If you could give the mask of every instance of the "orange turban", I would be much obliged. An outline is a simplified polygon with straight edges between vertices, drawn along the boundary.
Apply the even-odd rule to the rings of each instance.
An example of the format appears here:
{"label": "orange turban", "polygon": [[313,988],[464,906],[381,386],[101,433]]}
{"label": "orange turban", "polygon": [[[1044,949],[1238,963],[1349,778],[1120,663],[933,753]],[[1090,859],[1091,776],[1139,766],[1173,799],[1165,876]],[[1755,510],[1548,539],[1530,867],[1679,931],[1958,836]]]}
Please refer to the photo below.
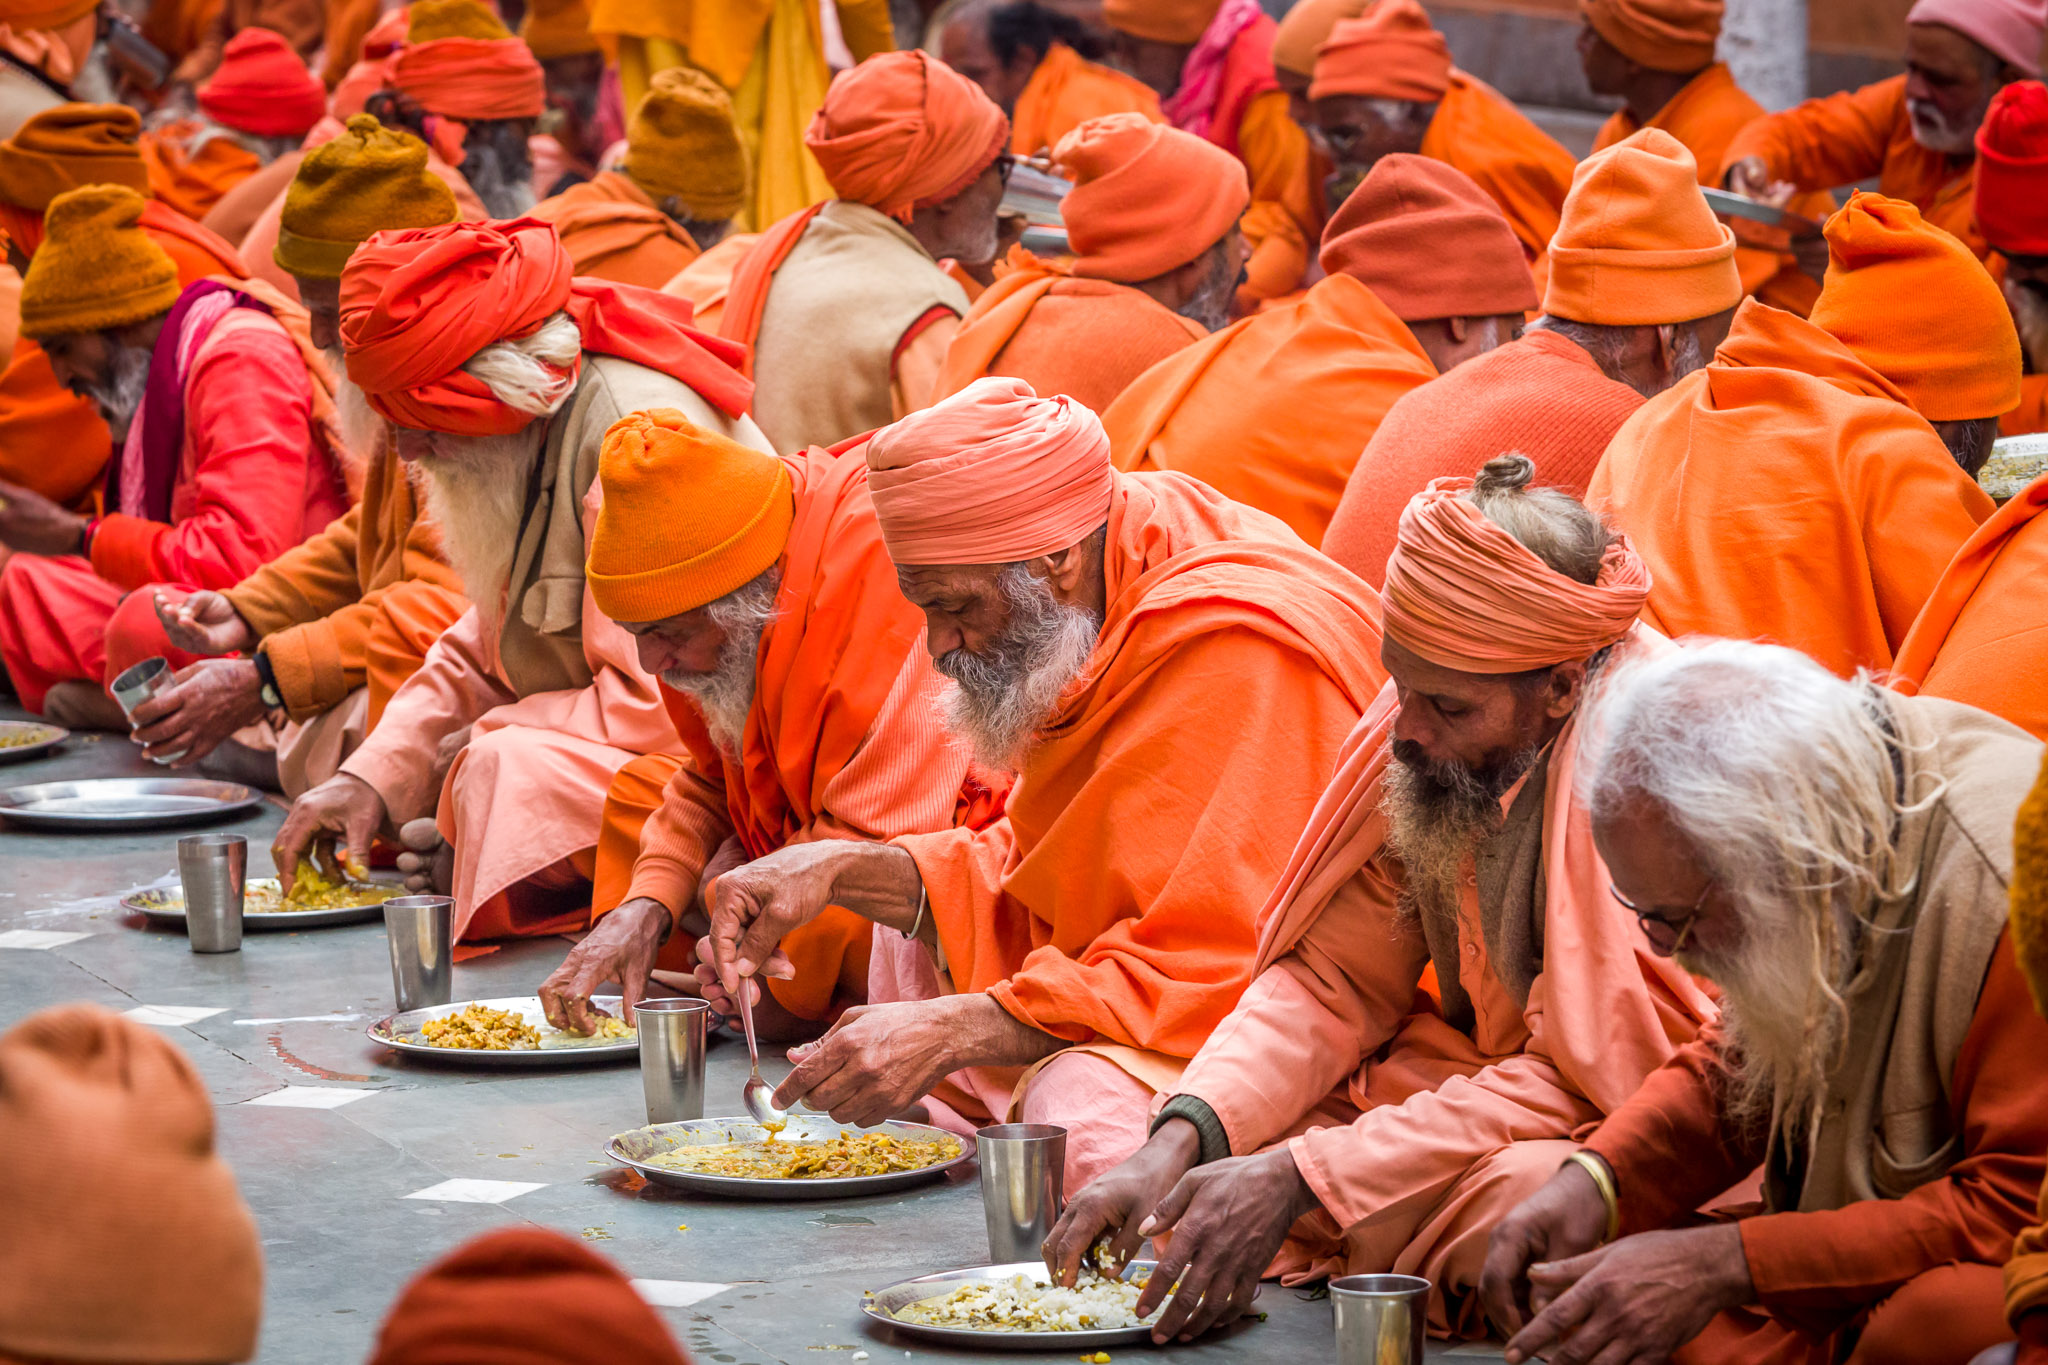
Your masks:
{"label": "orange turban", "polygon": [[2048,256],[2048,87],[2037,81],[2017,81],[2004,86],[1994,97],[1976,138],[1975,210],[1979,227],[1992,247],[2011,255]]}
{"label": "orange turban", "polygon": [[89,184],[118,184],[148,194],[147,170],[139,147],[140,119],[134,110],[124,105],[68,103],[36,113],[0,145],[0,201],[41,214],[58,194]]}
{"label": "orange turban", "polygon": [[876,515],[891,558],[899,565],[1011,563],[1057,552],[1079,543],[1105,522],[1114,488],[1109,441],[1096,414],[1068,397],[1039,398],[1028,383],[1012,378],[986,377],[933,406],[874,433],[865,448]]}
{"label": "orange turban", "polygon": [[262,1255],[254,1223],[215,1147],[214,1113],[198,1074],[182,1052],[160,1034],[94,1005],[44,1009],[0,1036],[0,1226],[0,1358],[75,1361],[243,1361],[255,1353],[262,1303]]}
{"label": "orange turban", "polygon": [[530,47],[515,37],[488,39],[464,36],[453,36],[404,45],[388,61],[387,72],[391,87],[410,97],[431,114],[464,122],[539,117],[546,109],[544,72]]}
{"label": "orange turban", "polygon": [[1693,72],[1713,64],[1724,12],[1724,0],[1580,0],[1581,13],[1598,34],[1633,63],[1659,71],[1678,73]]}
{"label": "orange turban", "polygon": [[302,137],[327,114],[327,93],[324,85],[308,68],[295,49],[281,36],[266,28],[250,27],[239,31],[224,46],[221,62],[211,77],[196,90],[198,106],[208,117],[225,126],[260,137]]}
{"label": "orange turban", "polygon": [[685,1365],[688,1361],[654,1310],[635,1292],[625,1275],[601,1256],[562,1234],[532,1226],[496,1230],[476,1237],[416,1276],[399,1295],[384,1323],[369,1365],[465,1365],[486,1360],[498,1365]]}
{"label": "orange turban", "polygon": [[1171,44],[1194,44],[1201,38],[1221,6],[1221,0],[1102,0],[1102,19],[1110,27],[1141,39]]}
{"label": "orange turban", "polygon": [[1203,138],[1153,121],[1139,113],[1117,113],[1085,120],[1060,140],[1053,158],[1076,182],[1061,206],[1077,276],[1129,283],[1151,279],[1186,264],[1210,249],[1233,228],[1250,203],[1249,181],[1242,161]]}
{"label": "orange turban", "polygon": [[1469,673],[1503,674],[1527,671],[1587,657],[1629,635],[1647,599],[1651,582],[1646,568],[1625,537],[1608,547],[1596,582],[1588,586],[1555,571],[1464,496],[1474,485],[1472,478],[1439,478],[1408,502],[1400,517],[1395,549],[1389,557],[1381,600],[1385,635],[1436,666]]}
{"label": "orange turban", "polygon": [[1354,96],[1428,103],[1440,101],[1448,89],[1453,64],[1447,43],[1416,0],[1382,0],[1361,18],[1339,22],[1317,52],[1310,97]]}
{"label": "orange turban", "polygon": [[1998,286],[1968,246],[1924,219],[1912,203],[1859,191],[1825,225],[1831,259],[1810,321],[1838,339],[1905,393],[1914,410],[1930,423],[2001,416],[2019,406],[2022,360],[2016,327]]}
{"label": "orange turban", "polygon": [[951,199],[972,184],[1007,147],[1009,120],[978,85],[922,50],[876,54],[834,78],[804,138],[837,196],[864,204],[907,224],[914,209]]}
{"label": "orange turban", "polygon": [[1395,153],[1383,157],[1334,214],[1324,232],[1319,262],[1326,274],[1347,274],[1363,282],[1403,321],[1522,314],[1538,306],[1533,278],[1519,242],[1495,201],[1464,173],[1435,158]]}
{"label": "orange turban", "polygon": [[1646,128],[1579,163],[1549,250],[1549,278],[1543,308],[1553,317],[1606,326],[1662,325],[1703,318],[1736,306],[1743,296],[1732,231],[1716,219],[1699,191],[1695,159],[1686,147],[1660,128]]}
{"label": "orange turban", "polygon": [[1317,51],[1340,21],[1359,17],[1373,0],[1297,0],[1280,20],[1272,43],[1271,56],[1274,67],[1306,78],[1313,74]]}
{"label": "orange turban", "polygon": [[552,225],[533,218],[463,223],[375,234],[351,256],[341,276],[340,325],[349,376],[380,414],[401,427],[472,435],[509,434],[530,425],[536,415],[503,404],[483,382],[459,368],[481,349],[496,342],[529,335],[553,314],[566,311],[582,332],[583,351],[617,356],[676,378],[731,417],[746,411],[752,386],[739,372],[744,346],[696,331],[689,302],[649,290],[572,276],[571,260]]}

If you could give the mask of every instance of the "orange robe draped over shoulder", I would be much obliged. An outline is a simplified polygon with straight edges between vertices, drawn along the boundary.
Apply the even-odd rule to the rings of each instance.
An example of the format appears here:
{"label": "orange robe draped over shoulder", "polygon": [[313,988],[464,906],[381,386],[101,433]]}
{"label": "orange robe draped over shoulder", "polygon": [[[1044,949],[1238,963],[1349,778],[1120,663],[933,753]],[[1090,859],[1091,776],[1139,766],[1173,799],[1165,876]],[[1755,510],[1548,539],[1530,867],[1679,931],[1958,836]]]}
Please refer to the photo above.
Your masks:
{"label": "orange robe draped over shoulder", "polygon": [[602,171],[592,178],[536,205],[530,215],[555,225],[577,275],[659,289],[701,253],[682,225],[661,211],[643,189],[621,171]]}
{"label": "orange robe draped over shoulder", "polygon": [[1536,271],[1539,290],[1547,275],[1547,248],[1557,229],[1576,163],[1572,155],[1490,86],[1465,72],[1453,69],[1447,93],[1439,103],[1419,152],[1463,171],[1497,202]]}
{"label": "orange robe draped over shoulder", "polygon": [[143,133],[140,144],[152,196],[195,220],[204,218],[227,193],[263,168],[263,161],[229,135],[210,136],[195,152],[190,145],[202,127],[195,121],[184,120]]}
{"label": "orange robe draped over shoulder", "polygon": [[695,307],[695,326],[708,332],[719,331],[734,272],[760,238],[758,234],[734,232],[702,253],[661,286],[662,292],[689,299]]}
{"label": "orange robe draped over shoulder", "polygon": [[1130,112],[1142,114],[1153,122],[1163,122],[1157,96],[1149,87],[1120,71],[1084,59],[1064,43],[1053,42],[1017,99],[1012,119],[1012,153],[1028,158],[1048,151],[1078,124],[1103,115]]}
{"label": "orange robe draped over shoulder", "polygon": [[1277,516],[1312,546],[1319,544],[1361,453],[1395,400],[1436,377],[1433,364],[1402,322],[1362,283],[1347,274],[1323,278],[1298,300],[1260,312],[1187,347],[1137,378],[1103,415],[1117,467],[1128,471],[1165,470],[1187,474],[1244,503]]}
{"label": "orange robe draped over shoulder", "polygon": [[1616,434],[1591,482],[1588,500],[1631,536],[1654,580],[1644,619],[1670,637],[1697,634],[1759,639],[1801,649],[1840,675],[1862,668],[1887,669],[1950,561],[1994,509],[1988,496],[1960,470],[1938,436],[1909,406],[1903,394],[1832,336],[1809,322],[1751,299],[1744,303],[1714,361],[1642,407]]}

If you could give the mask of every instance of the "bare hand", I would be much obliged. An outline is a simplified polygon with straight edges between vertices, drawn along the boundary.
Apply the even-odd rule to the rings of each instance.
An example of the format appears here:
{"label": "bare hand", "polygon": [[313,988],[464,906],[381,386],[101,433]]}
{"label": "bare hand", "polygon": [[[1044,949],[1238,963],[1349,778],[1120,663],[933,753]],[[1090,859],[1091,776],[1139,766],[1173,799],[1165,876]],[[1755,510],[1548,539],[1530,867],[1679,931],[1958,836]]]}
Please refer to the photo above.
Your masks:
{"label": "bare hand", "polygon": [[776,1091],[773,1103],[786,1110],[801,1102],[845,1125],[868,1126],[886,1121],[924,1095],[944,1076],[966,1064],[957,1048],[962,1031],[954,1020],[963,1004],[986,1000],[985,996],[957,996],[931,1000],[898,1002],[849,1008],[821,1039],[788,1051],[795,1068]]}
{"label": "bare hand", "polygon": [[211,656],[227,655],[252,649],[257,642],[256,634],[223,594],[208,590],[198,591],[174,603],[159,589],[153,594],[153,607],[172,646],[189,653]]}
{"label": "bare hand", "polygon": [[17,552],[50,556],[81,554],[87,520],[36,492],[5,481],[0,481],[0,543]]}
{"label": "bare hand", "polygon": [[906,920],[915,906],[919,884],[914,860],[904,851],[885,845],[846,840],[829,840],[788,846],[725,874],[714,889],[709,938],[710,958],[727,995],[737,997],[740,979],[760,972],[784,980],[793,976],[794,968],[778,945],[788,933],[816,918],[829,903],[845,905],[874,919],[868,905],[902,898],[904,885],[908,887],[908,905],[900,907]]}
{"label": "bare hand", "polygon": [[430,775],[430,790],[438,791],[442,786],[456,759],[469,742],[474,732],[474,726],[463,725],[443,736],[437,746],[434,760]]}
{"label": "bare hand", "polygon": [[1136,1153],[1090,1182],[1070,1201],[1046,1240],[1042,1253],[1056,1284],[1072,1287],[1088,1264],[1088,1254],[1106,1234],[1113,1234],[1109,1247],[1109,1260],[1119,1267],[1134,1259],[1144,1238],[1137,1231],[1194,1165],[1200,1153],[1200,1136],[1192,1123],[1178,1117],[1163,1124]]}
{"label": "bare hand", "polygon": [[352,774],[341,773],[306,792],[293,805],[273,843],[271,852],[284,892],[290,895],[299,861],[318,845],[322,860],[336,875],[342,872],[331,849],[336,835],[340,837],[352,863],[365,864],[372,839],[389,824],[384,800],[372,785]]}
{"label": "bare hand", "polygon": [[173,674],[171,685],[136,707],[131,716],[133,739],[142,746],[145,758],[174,767],[187,767],[199,761],[239,729],[262,718],[266,710],[261,698],[261,682],[254,663],[245,659],[204,659]]}
{"label": "bare hand", "polygon": [[1533,1320],[1509,1341],[1504,1358],[1512,1365],[1540,1356],[1554,1365],[1626,1365],[1665,1361],[1678,1348],[1699,1334],[1719,1312],[1752,1301],[1754,1294],[1737,1224],[1638,1234],[1570,1259],[1530,1267],[1531,1307],[1542,1305]]}
{"label": "bare hand", "polygon": [[1176,1338],[1186,1342],[1219,1325],[1232,1322],[1249,1310],[1259,1282],[1296,1220],[1319,1206],[1286,1146],[1255,1155],[1230,1158],[1195,1168],[1180,1179],[1139,1231],[1147,1237],[1172,1229],[1173,1236],[1166,1256],[1157,1265],[1135,1309],[1139,1316],[1148,1315],[1171,1291],[1173,1298],[1152,1329],[1152,1340],[1160,1345]]}
{"label": "bare hand", "polygon": [[1756,202],[1779,208],[1785,207],[1797,191],[1797,187],[1789,181],[1773,179],[1768,165],[1762,158],[1753,156],[1742,159],[1730,167],[1724,181],[1728,189]]}
{"label": "bare hand", "polygon": [[1599,1246],[1606,1232],[1607,1208],[1593,1177],[1575,1162],[1565,1162],[1548,1181],[1501,1220],[1491,1234],[1480,1283],[1480,1300],[1496,1331],[1509,1338],[1521,1329],[1531,1312],[1527,1274],[1533,1264],[1576,1257]]}
{"label": "bare hand", "polygon": [[648,978],[658,952],[672,926],[668,909],[648,897],[629,899],[601,918],[588,934],[572,948],[562,964],[542,983],[537,994],[549,1023],[557,1029],[586,1036],[595,1032],[598,1020],[607,1017],[590,999],[602,982],[616,980],[621,986],[623,1019],[630,1025],[635,1021],[635,1003],[645,998]]}

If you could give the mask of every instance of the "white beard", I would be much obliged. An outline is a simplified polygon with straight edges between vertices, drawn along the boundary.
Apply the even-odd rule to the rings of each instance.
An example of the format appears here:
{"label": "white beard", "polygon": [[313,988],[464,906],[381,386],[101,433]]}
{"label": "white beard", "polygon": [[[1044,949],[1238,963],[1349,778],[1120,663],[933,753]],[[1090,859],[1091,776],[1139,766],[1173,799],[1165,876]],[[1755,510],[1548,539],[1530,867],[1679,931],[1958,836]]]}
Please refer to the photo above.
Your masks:
{"label": "white beard", "polygon": [[1010,619],[986,655],[955,648],[934,663],[937,670],[954,681],[941,700],[946,728],[967,742],[977,763],[1001,771],[1018,771],[1039,729],[1054,715],[1063,692],[1080,676],[1092,654],[1101,629],[1101,619],[1082,608],[1061,603],[1043,581],[1031,576],[1021,565],[1007,565],[998,580],[1010,607]]}
{"label": "white beard", "polygon": [[714,742],[725,754],[740,755],[746,723],[756,694],[758,657],[762,635],[775,616],[775,603],[780,583],[780,572],[772,568],[706,608],[711,618],[726,634],[715,667],[708,673],[690,673],[674,670],[661,673],[663,683],[693,699]]}
{"label": "white beard", "polygon": [[456,437],[443,434],[434,439],[440,453],[418,461],[426,479],[428,512],[441,531],[443,549],[464,584],[465,593],[487,624],[495,624],[501,612],[526,507],[527,488],[549,424],[538,419],[519,432],[506,436]]}

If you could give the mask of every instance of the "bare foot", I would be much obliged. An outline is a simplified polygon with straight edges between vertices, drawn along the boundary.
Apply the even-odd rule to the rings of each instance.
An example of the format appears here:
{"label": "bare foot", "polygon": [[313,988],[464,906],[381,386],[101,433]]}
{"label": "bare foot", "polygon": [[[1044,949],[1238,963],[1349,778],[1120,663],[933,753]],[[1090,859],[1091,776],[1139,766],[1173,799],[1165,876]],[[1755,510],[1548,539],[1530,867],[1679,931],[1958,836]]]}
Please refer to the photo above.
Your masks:
{"label": "bare foot", "polygon": [[398,855],[395,865],[405,876],[405,888],[412,894],[449,895],[453,871],[453,849],[443,841],[433,818],[424,817],[407,822],[399,831],[399,839],[405,850]]}
{"label": "bare foot", "polygon": [[100,686],[81,680],[67,680],[52,685],[45,697],[44,716],[53,723],[72,729],[90,729],[125,733],[131,728],[121,707]]}

